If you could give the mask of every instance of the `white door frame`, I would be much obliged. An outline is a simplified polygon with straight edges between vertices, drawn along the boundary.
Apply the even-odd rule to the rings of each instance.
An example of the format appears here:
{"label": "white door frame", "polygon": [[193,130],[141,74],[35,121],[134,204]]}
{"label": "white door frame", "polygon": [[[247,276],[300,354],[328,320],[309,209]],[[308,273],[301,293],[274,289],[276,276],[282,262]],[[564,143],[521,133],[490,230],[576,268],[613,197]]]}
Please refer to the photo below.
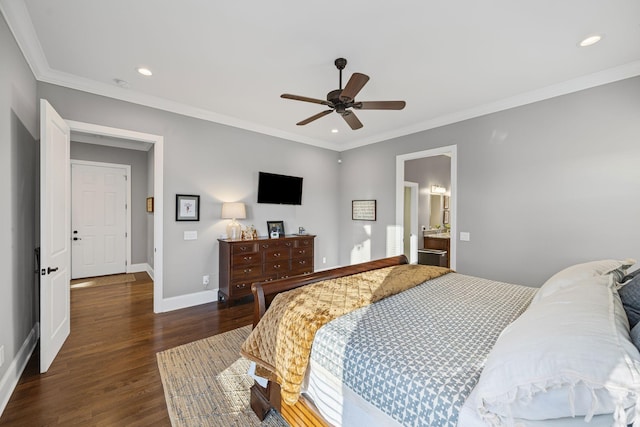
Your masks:
{"label": "white door frame", "polygon": [[[411,217],[411,230],[409,230],[410,241],[409,244],[410,252],[409,259],[409,263],[414,264],[418,263],[418,248],[419,244],[418,239],[418,206],[419,202],[418,198],[419,184],[415,182],[404,181],[404,188],[410,188],[411,208],[410,219]],[[403,216],[403,228],[404,226],[404,214]],[[404,239],[404,232],[403,237]]]}
{"label": "white door frame", "polygon": [[66,120],[72,132],[77,132],[152,144],[154,148],[154,223],[154,263],[153,270],[154,292],[153,296],[154,304],[154,312],[159,313],[163,311],[163,207],[163,166],[164,162],[163,157],[163,136],[87,123],[69,120]]}
{"label": "white door frame", "polygon": [[457,145],[451,145],[417,152],[400,155],[396,155],[396,247],[400,249],[399,255],[403,250],[402,240],[403,236],[404,186],[405,161],[440,155],[451,155],[451,188],[450,205],[451,209],[450,220],[451,227],[450,252],[450,268],[455,270],[456,266],[457,238],[457,154]]}
{"label": "white door frame", "polygon": [[[76,160],[71,158],[71,166],[78,165],[124,169],[127,177],[125,184],[126,188],[126,222],[125,226],[126,228],[125,247],[126,253],[125,255],[126,269],[127,274],[131,266],[131,249],[132,245],[131,238],[131,179],[131,166],[124,164],[106,163],[94,161]],[[73,249],[72,251],[72,266],[73,264]],[[72,176],[72,189],[73,187],[73,174]],[[72,218],[72,226],[73,224],[73,216]]]}

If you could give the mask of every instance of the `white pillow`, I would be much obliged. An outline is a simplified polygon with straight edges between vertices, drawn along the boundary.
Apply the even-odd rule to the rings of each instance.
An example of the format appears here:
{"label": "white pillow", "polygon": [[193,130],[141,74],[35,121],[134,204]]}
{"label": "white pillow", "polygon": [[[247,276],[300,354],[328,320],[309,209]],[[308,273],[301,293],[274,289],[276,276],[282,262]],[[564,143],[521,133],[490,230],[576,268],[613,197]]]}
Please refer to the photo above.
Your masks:
{"label": "white pillow", "polygon": [[603,260],[595,261],[573,265],[562,270],[555,274],[543,284],[533,299],[532,304],[553,293],[576,282],[590,277],[599,276],[610,274],[614,276],[615,282],[621,282],[626,273],[627,269],[637,262],[633,259],[629,259],[623,260]]}
{"label": "white pillow", "polygon": [[629,325],[611,275],[586,278],[560,289],[531,306],[517,319],[503,331],[489,355],[477,386],[478,411],[486,421],[495,426],[510,425],[514,418],[538,420],[577,416],[584,417],[588,422],[594,414],[616,413],[618,424],[626,426],[625,412],[631,414],[635,406],[640,404],[640,353],[631,342],[629,336]]}

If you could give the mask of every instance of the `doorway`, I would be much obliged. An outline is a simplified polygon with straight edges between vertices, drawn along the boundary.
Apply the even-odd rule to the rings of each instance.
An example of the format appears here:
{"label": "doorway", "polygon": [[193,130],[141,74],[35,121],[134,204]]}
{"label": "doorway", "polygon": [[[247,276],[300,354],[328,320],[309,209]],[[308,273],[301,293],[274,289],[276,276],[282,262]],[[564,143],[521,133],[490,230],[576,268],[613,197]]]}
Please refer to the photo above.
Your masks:
{"label": "doorway", "polygon": [[164,312],[163,301],[163,199],[164,140],[162,136],[80,122],[69,120],[65,120],[76,140],[78,136],[92,138],[94,144],[107,145],[123,148],[131,148],[142,149],[151,153],[153,158],[150,162],[150,168],[153,167],[153,193],[154,201],[153,224],[153,236],[152,271],[147,271],[153,280],[153,307],[154,313]]}
{"label": "doorway", "polygon": [[[396,156],[396,222],[397,226],[396,239],[396,248],[404,248],[405,224],[404,220],[405,214],[405,163],[409,161],[444,155],[450,157],[450,194],[447,201],[449,207],[446,216],[447,227],[451,235],[449,247],[449,262],[452,269],[456,269],[456,252],[457,208],[457,145],[448,146],[411,153]],[[418,245],[411,246],[410,260],[418,257]],[[428,188],[422,188],[419,193],[430,191]],[[418,240],[420,237],[422,226],[418,230]],[[428,227],[428,223],[424,226]]]}

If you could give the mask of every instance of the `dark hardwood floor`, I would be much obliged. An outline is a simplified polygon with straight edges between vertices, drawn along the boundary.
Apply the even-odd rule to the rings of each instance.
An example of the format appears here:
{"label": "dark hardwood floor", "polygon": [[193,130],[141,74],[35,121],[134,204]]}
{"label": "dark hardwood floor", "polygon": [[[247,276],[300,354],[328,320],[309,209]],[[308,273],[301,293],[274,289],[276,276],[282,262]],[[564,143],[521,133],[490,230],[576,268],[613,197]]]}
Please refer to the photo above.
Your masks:
{"label": "dark hardwood floor", "polygon": [[55,425],[110,426],[170,426],[155,354],[160,351],[250,324],[252,319],[252,302],[229,307],[213,303],[161,314],[153,314],[153,284],[146,273],[136,273],[136,281],[129,284],[110,285],[98,287],[74,289],[71,293],[71,333],[47,374],[39,374],[39,354],[37,348],[0,419],[1,426],[51,426]]}

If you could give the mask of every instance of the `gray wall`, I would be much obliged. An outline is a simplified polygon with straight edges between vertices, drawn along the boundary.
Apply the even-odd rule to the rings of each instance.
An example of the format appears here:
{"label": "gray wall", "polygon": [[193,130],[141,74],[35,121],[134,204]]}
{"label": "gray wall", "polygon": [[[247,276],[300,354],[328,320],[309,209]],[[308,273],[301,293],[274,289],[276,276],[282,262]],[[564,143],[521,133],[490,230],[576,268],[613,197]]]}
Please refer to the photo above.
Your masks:
{"label": "gray wall", "polygon": [[640,260],[640,200],[636,197],[640,189],[640,77],[621,81],[368,146],[343,152],[340,177],[341,187],[341,262],[348,263],[351,251],[363,240],[362,225],[351,221],[347,214],[351,199],[362,198],[378,199],[378,219],[371,232],[372,259],[386,255],[387,229],[395,223],[395,156],[455,144],[458,150],[458,231],[471,232],[471,242],[457,242],[457,270],[463,273],[534,286],[538,286],[556,271],[571,264],[595,259],[632,257]]}
{"label": "gray wall", "polygon": [[153,180],[149,188],[148,173],[148,152],[139,150],[127,149],[77,142],[71,142],[71,159],[127,165],[131,166],[131,264],[147,263],[148,237],[148,230],[147,217],[151,215],[146,213],[146,197],[152,193]]}
{"label": "gray wall", "polygon": [[[247,219],[239,221],[244,225],[255,225],[262,236],[266,234],[266,220],[284,220],[287,232],[296,231],[299,226],[304,226],[310,233],[317,234],[315,260],[318,269],[338,265],[338,207],[336,197],[338,190],[338,153],[214,123],[44,83],[38,83],[38,97],[47,99],[63,118],[164,136],[164,287],[163,294],[164,298],[189,294],[203,290],[202,275],[211,275],[210,289],[218,288],[218,237],[225,234],[228,221],[220,219],[221,203],[225,201],[244,201],[247,205]],[[302,206],[287,206],[256,204],[258,171],[263,171],[304,177]],[[175,194],[196,194],[201,196],[200,222],[175,222]],[[198,231],[198,241],[183,241],[183,231]],[[324,256],[327,260],[326,264],[321,264]]]}
{"label": "gray wall", "polygon": [[36,223],[39,219],[37,199],[38,195],[38,119],[36,101],[36,82],[2,16],[0,16],[0,56],[2,63],[0,67],[0,198],[3,202],[3,207],[0,211],[0,269],[2,276],[0,283],[0,346],[4,346],[5,363],[0,368],[0,381],[31,331],[38,318],[34,250],[38,242]]}
{"label": "gray wall", "polygon": [[[429,230],[430,214],[430,204],[429,200],[432,185],[438,185],[447,189],[447,194],[450,194],[451,186],[451,158],[444,155],[438,155],[424,158],[405,161],[405,181],[415,182],[419,184],[418,200],[418,216],[419,228],[424,226]],[[423,247],[423,239],[419,239],[419,247]]]}

